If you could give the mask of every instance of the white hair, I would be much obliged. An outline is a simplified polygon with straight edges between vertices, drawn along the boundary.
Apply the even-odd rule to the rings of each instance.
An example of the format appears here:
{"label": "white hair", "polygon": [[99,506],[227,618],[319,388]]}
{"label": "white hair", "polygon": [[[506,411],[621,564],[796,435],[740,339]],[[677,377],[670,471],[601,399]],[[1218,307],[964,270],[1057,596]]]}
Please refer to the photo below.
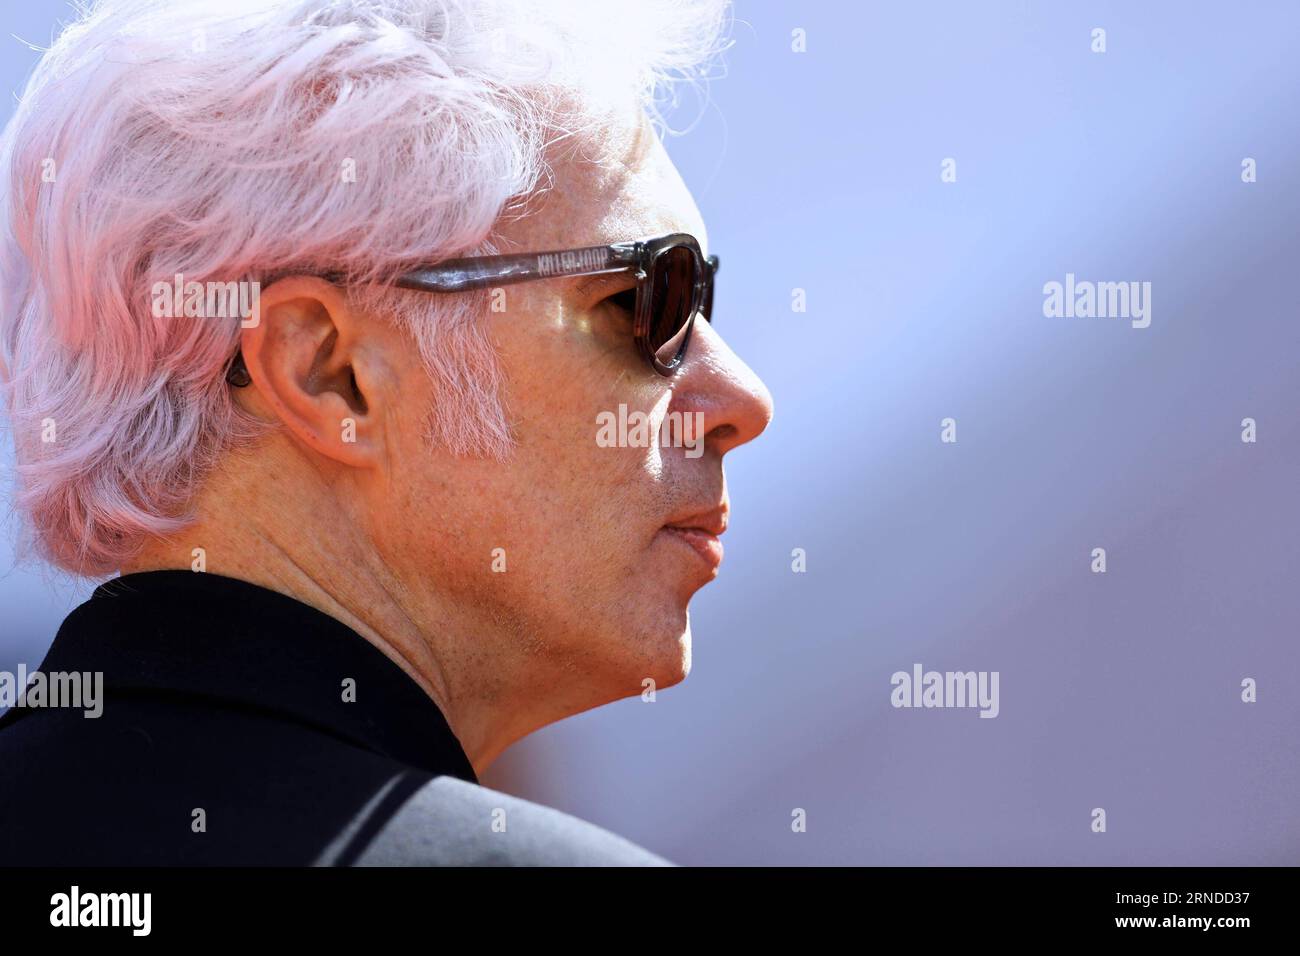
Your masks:
{"label": "white hair", "polygon": [[68,571],[95,576],[120,568],[150,536],[172,534],[189,524],[195,490],[222,454],[255,441],[260,430],[233,400],[224,375],[239,343],[239,320],[170,321],[151,317],[150,290],[157,279],[269,281],[292,272],[340,273],[363,302],[410,329],[437,389],[430,437],[457,454],[505,455],[510,446],[498,368],[481,320],[486,294],[443,296],[396,292],[383,283],[404,268],[454,255],[492,252],[493,228],[548,176],[547,148],[576,131],[573,102],[638,100],[660,126],[662,94],[680,80],[700,81],[722,46],[727,0],[656,0],[581,2],[502,0],[100,0],[82,8],[41,59],[0,142],[0,360],[18,467],[18,503],[42,555]]}

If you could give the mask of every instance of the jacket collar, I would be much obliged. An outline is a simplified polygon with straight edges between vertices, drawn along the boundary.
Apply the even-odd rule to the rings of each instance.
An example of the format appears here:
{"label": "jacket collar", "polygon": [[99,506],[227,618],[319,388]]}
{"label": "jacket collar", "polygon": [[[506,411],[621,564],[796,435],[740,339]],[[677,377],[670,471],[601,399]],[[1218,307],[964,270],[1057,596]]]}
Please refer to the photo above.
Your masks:
{"label": "jacket collar", "polygon": [[478,783],[470,761],[436,703],[390,658],[355,631],[321,611],[281,593],[235,578],[181,570],[130,573],[103,584],[63,622],[41,668],[45,671],[103,671],[106,707],[111,707],[113,692],[150,691],[195,695],[296,720],[412,766]]}

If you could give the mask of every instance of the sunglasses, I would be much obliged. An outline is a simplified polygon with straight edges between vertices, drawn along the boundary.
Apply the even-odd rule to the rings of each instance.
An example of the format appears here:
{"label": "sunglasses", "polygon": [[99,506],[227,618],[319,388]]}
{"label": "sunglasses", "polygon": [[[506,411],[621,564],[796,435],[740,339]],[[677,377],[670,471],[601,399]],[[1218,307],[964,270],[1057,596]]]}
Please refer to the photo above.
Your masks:
{"label": "sunglasses", "polygon": [[[717,255],[704,257],[695,237],[684,233],[674,233],[661,236],[606,245],[543,252],[458,258],[407,272],[393,280],[397,287],[424,292],[453,293],[532,280],[629,272],[636,277],[633,334],[638,353],[662,376],[672,376],[684,360],[697,313],[711,322],[714,279],[720,264]],[[226,379],[238,387],[250,382],[240,354],[235,356]]]}
{"label": "sunglasses", "polygon": [[605,245],[544,252],[461,258],[405,273],[394,280],[397,287],[426,292],[456,292],[538,279],[630,272],[636,277],[633,331],[636,347],[645,360],[661,375],[670,376],[679,368],[685,356],[697,313],[711,322],[714,279],[720,263],[717,256],[704,257],[696,239],[687,233],[675,233],[657,237]]}

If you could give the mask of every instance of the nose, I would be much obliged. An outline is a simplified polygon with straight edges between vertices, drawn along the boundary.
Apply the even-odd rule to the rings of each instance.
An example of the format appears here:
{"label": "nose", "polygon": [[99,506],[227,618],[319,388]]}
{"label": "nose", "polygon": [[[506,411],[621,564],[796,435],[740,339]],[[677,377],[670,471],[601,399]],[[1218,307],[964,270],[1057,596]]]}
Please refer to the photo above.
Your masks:
{"label": "nose", "polygon": [[773,412],[773,400],[765,384],[729,347],[708,322],[697,317],[683,365],[677,372],[672,405],[677,410],[688,413],[702,412],[706,445],[721,455],[758,437],[770,422]]}

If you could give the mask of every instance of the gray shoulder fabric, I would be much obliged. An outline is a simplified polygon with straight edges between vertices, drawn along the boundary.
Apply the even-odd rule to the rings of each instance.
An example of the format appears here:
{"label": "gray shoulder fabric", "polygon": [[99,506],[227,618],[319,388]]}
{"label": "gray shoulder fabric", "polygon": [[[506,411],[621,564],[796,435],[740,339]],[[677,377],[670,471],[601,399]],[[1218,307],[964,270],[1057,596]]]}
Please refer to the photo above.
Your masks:
{"label": "gray shoulder fabric", "polygon": [[672,866],[676,865],[602,828],[559,811],[449,776],[440,776],[422,785],[396,808],[391,805],[403,789],[400,776],[379,792],[320,857],[314,865],[403,866]]}

